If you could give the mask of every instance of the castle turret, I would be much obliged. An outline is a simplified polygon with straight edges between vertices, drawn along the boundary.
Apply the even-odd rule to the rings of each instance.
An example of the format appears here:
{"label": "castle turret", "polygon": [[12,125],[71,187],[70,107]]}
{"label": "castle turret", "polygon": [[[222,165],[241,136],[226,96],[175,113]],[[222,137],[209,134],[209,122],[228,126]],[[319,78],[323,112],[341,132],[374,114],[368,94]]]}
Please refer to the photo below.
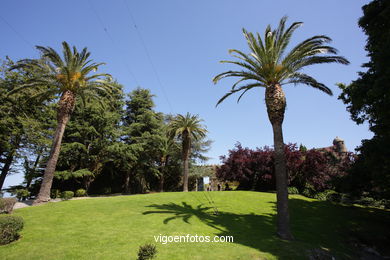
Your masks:
{"label": "castle turret", "polygon": [[333,140],[333,144],[335,148],[338,153],[343,153],[347,152],[347,149],[345,145],[344,140],[343,140],[338,137],[337,137]]}

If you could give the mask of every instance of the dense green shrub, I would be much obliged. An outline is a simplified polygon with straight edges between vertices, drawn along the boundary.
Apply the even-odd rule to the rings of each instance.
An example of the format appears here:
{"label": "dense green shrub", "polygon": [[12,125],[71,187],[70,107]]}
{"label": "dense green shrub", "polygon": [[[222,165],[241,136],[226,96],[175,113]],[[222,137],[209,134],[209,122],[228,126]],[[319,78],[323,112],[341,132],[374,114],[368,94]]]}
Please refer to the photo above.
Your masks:
{"label": "dense green shrub", "polygon": [[389,201],[384,199],[380,200],[375,200],[374,198],[370,197],[363,196],[359,199],[354,201],[355,204],[359,204],[365,206],[375,207],[380,208],[389,208]]}
{"label": "dense green shrub", "polygon": [[61,193],[61,198],[64,200],[68,200],[74,197],[74,192],[72,191],[65,191]]}
{"label": "dense green shrub", "polygon": [[353,201],[350,194],[341,193],[341,198],[340,202],[344,204],[352,204]]}
{"label": "dense green shrub", "polygon": [[295,187],[288,187],[288,194],[299,194],[299,192],[297,188]]}
{"label": "dense green shrub", "polygon": [[385,199],[381,200],[382,202],[383,208],[388,209],[390,209],[390,200],[386,200]]}
{"label": "dense green shrub", "polygon": [[327,200],[327,196],[326,193],[322,192],[321,192],[319,193],[318,193],[314,195],[314,199],[320,200],[321,201],[325,201]]}
{"label": "dense green shrub", "polygon": [[76,189],[75,196],[76,197],[81,197],[86,196],[86,190],[84,189],[78,189],[77,191]]}
{"label": "dense green shrub", "polygon": [[335,192],[333,193],[332,193],[327,196],[327,200],[332,202],[339,203],[341,200],[342,194]]}
{"label": "dense green shrub", "polygon": [[52,189],[51,192],[51,198],[54,199],[61,197],[61,191],[57,189]]}
{"label": "dense green shrub", "polygon": [[137,260],[144,260],[153,259],[155,256],[156,258],[157,251],[156,246],[152,244],[146,244],[142,246],[141,245],[138,252],[138,256]]}
{"label": "dense green shrub", "polygon": [[301,194],[305,196],[310,198],[314,198],[314,196],[316,193],[316,192],[313,186],[307,183],[306,183],[304,188]]}
{"label": "dense green shrub", "polygon": [[331,200],[327,198],[329,197],[330,199],[331,194],[337,193],[335,191],[331,190],[325,190],[325,191],[318,193],[314,195],[314,199],[316,199],[322,201]]}
{"label": "dense green shrub", "polygon": [[327,195],[327,200],[332,202],[339,203],[348,204],[352,204],[353,201],[350,195],[348,194],[334,192]]}
{"label": "dense green shrub", "polygon": [[26,189],[16,189],[14,193],[20,202],[21,201],[26,199],[30,196],[30,192]]}
{"label": "dense green shrub", "polygon": [[366,206],[373,206],[375,202],[375,199],[371,197],[361,197],[360,199],[355,201],[356,204],[358,204]]}
{"label": "dense green shrub", "polygon": [[15,204],[17,201],[17,199],[15,198],[0,198],[0,213],[11,213]]}
{"label": "dense green shrub", "polygon": [[7,244],[19,238],[19,236],[18,232],[22,229],[24,224],[23,219],[19,216],[15,216],[7,215],[5,216],[0,216],[0,244],[2,245]]}

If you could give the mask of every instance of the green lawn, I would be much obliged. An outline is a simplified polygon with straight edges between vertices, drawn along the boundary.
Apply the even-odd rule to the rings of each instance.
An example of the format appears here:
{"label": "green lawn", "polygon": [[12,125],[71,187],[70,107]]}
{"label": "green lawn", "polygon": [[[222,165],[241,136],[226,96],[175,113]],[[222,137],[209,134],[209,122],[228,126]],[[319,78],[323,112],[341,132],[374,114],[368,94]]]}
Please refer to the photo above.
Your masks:
{"label": "green lawn", "polygon": [[220,211],[220,215],[214,215],[206,198],[204,192],[174,193],[162,193],[67,201],[20,209],[16,210],[13,214],[22,216],[25,221],[25,227],[21,233],[21,239],[8,245],[0,246],[0,259],[135,259],[139,246],[147,242],[154,243],[154,236],[163,235],[228,235],[234,237],[234,243],[171,243],[164,245],[156,243],[158,252],[157,259],[306,259],[308,249],[323,247],[328,249],[335,255],[342,259],[356,258],[356,250],[351,247],[351,240],[358,238],[361,242],[368,239],[378,244],[383,243],[382,238],[390,233],[385,227],[390,225],[390,212],[376,209],[340,206],[305,198],[298,195],[290,197],[292,229],[296,239],[292,242],[282,241],[275,237],[275,194],[239,191],[211,192],[211,196]]}

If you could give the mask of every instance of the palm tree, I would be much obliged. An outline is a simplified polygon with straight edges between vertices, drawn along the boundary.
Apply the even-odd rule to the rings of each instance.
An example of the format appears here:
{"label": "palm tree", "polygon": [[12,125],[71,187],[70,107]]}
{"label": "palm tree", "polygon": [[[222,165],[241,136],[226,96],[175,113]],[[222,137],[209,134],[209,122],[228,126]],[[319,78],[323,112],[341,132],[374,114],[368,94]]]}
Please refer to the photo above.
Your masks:
{"label": "palm tree", "polygon": [[172,148],[174,143],[172,139],[168,137],[164,136],[162,136],[158,143],[159,153],[160,160],[159,161],[160,166],[159,167],[159,175],[160,179],[159,180],[159,191],[162,192],[164,191],[163,186],[164,188],[164,182],[166,171],[167,165],[168,167],[169,160],[171,156]]}
{"label": "palm tree", "polygon": [[250,50],[249,55],[243,52],[235,49],[229,50],[230,54],[238,60],[220,62],[238,65],[242,70],[224,72],[214,77],[213,82],[216,84],[219,80],[229,77],[235,77],[239,80],[231,86],[231,90],[220,99],[216,104],[218,105],[231,95],[237,92],[241,92],[239,97],[238,102],[246,92],[254,88],[260,87],[265,88],[265,99],[268,116],[273,128],[275,157],[275,169],[277,196],[277,233],[280,238],[289,240],[293,238],[289,226],[288,200],[287,183],[286,163],[282,130],[282,126],[286,105],[286,99],[283,91],[282,86],[288,84],[304,84],[320,90],[331,96],[333,92],[327,87],[312,77],[302,72],[302,69],[309,65],[334,62],[344,64],[350,63],[344,57],[325,54],[337,54],[337,50],[327,44],[332,40],[324,35],[320,35],[314,36],[303,41],[287,52],[286,49],[293,33],[302,23],[296,22],[286,29],[285,28],[287,17],[283,17],[280,21],[278,28],[274,31],[269,24],[265,31],[264,38],[261,37],[259,33],[255,35],[243,29],[243,33],[246,39]]}
{"label": "palm tree", "polygon": [[110,97],[115,86],[111,82],[111,76],[108,74],[93,74],[103,63],[95,63],[88,59],[90,54],[85,47],[80,53],[74,46],[72,51],[67,42],[63,42],[63,58],[53,49],[49,47],[35,46],[41,53],[41,59],[28,59],[20,60],[12,69],[22,68],[22,69],[38,71],[37,76],[31,78],[24,84],[12,91],[13,93],[26,88],[34,88],[40,90],[33,98],[45,99],[54,97],[59,98],[57,113],[57,125],[53,139],[53,143],[45,170],[42,182],[38,196],[34,202],[35,204],[48,201],[50,200],[50,191],[58,158],[60,151],[61,143],[65,128],[75,107],[76,101],[76,97],[80,97],[85,104],[87,98],[91,98],[96,99],[101,102],[100,97]]}
{"label": "palm tree", "polygon": [[191,151],[192,140],[199,140],[206,136],[207,130],[200,123],[204,120],[199,119],[198,115],[192,115],[188,112],[185,116],[180,114],[175,117],[170,123],[168,133],[169,137],[173,139],[173,138],[178,137],[182,142],[182,149],[183,171],[183,191],[186,192],[188,191],[188,177],[189,171],[188,164],[189,158]]}

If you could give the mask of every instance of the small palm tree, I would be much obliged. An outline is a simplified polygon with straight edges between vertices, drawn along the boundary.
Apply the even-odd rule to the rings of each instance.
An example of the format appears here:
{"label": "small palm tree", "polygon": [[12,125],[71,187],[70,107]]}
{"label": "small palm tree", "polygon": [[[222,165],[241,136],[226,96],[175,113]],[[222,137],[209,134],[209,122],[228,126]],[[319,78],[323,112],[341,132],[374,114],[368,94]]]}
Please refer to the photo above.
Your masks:
{"label": "small palm tree", "polygon": [[72,51],[67,42],[63,42],[63,58],[53,49],[49,47],[35,46],[41,53],[41,59],[37,60],[33,59],[27,59],[21,60],[11,69],[16,69],[20,68],[37,71],[36,76],[31,78],[23,85],[13,90],[12,93],[19,91],[26,88],[33,88],[40,90],[37,95],[31,98],[42,98],[42,99],[55,97],[59,98],[57,114],[57,125],[49,158],[46,167],[38,196],[34,203],[36,204],[50,200],[50,191],[56,166],[60,151],[61,143],[65,128],[75,107],[76,101],[76,97],[80,97],[85,104],[87,98],[97,99],[99,101],[101,97],[109,97],[113,92],[114,84],[111,84],[111,76],[108,74],[90,74],[96,71],[103,63],[93,63],[92,60],[88,60],[90,54],[85,47],[80,53],[74,46]]}
{"label": "small palm tree", "polygon": [[236,49],[228,50],[231,55],[238,59],[233,61],[220,61],[223,63],[228,63],[238,65],[243,70],[233,71],[227,71],[216,76],[213,80],[215,84],[223,78],[232,77],[238,78],[237,82],[233,84],[231,90],[218,101],[217,105],[234,93],[241,92],[238,102],[245,93],[254,88],[260,87],[265,88],[265,99],[268,116],[273,128],[275,156],[275,169],[277,196],[277,234],[283,239],[292,239],[289,224],[287,180],[286,163],[282,130],[282,126],[286,105],[286,99],[283,91],[282,86],[288,84],[304,84],[320,90],[331,96],[333,92],[327,87],[312,77],[302,72],[302,69],[310,65],[325,63],[335,63],[347,64],[349,63],[344,57],[325,54],[337,54],[337,50],[327,44],[332,40],[324,35],[318,35],[307,39],[297,45],[288,52],[286,49],[293,33],[302,23],[296,22],[286,29],[285,28],[287,17],[283,17],[280,21],[278,29],[272,30],[269,24],[262,39],[259,33],[255,35],[243,29],[243,33],[246,39],[250,50],[249,55]]}
{"label": "small palm tree", "polygon": [[202,120],[196,115],[192,115],[188,112],[185,116],[180,114],[175,117],[170,123],[168,133],[169,137],[173,139],[173,138],[178,137],[182,142],[182,149],[183,171],[183,191],[186,192],[188,191],[188,178],[189,170],[188,166],[189,158],[191,151],[192,140],[199,140],[206,136],[207,131],[201,124]]}

